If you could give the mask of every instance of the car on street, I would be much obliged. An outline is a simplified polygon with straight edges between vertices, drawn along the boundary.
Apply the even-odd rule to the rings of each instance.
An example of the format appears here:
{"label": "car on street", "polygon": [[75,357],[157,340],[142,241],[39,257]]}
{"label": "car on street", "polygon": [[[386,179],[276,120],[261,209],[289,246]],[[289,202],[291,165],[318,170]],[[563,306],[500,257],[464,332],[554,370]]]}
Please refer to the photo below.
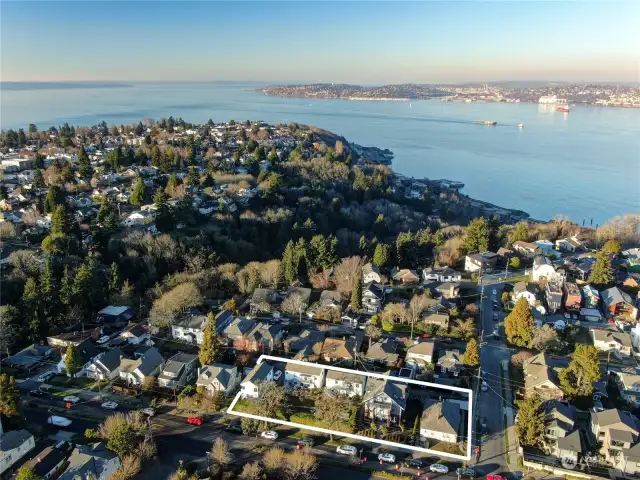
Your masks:
{"label": "car on street", "polygon": [[412,459],[408,461],[403,462],[403,466],[406,468],[412,468],[421,469],[425,467],[426,467],[426,462],[423,460],[419,458],[415,459]]}
{"label": "car on street", "polygon": [[42,374],[37,377],[37,380],[41,382],[44,382],[53,377],[57,374],[56,373],[52,371],[49,371]]}
{"label": "car on street", "polygon": [[109,341],[110,337],[106,335],[102,336],[95,342],[98,344],[103,344]]}
{"label": "car on street", "polygon": [[80,398],[76,396],[70,395],[71,396],[66,396],[62,399],[66,402],[74,404],[78,403],[80,400]]}
{"label": "car on street", "polygon": [[476,474],[474,469],[470,468],[457,468],[456,471],[456,475],[459,477],[475,478]]}
{"label": "car on street", "polygon": [[103,409],[111,410],[114,410],[118,408],[118,403],[110,401],[100,404]]}
{"label": "car on street", "polygon": [[194,416],[196,417],[188,417],[187,419],[187,423],[198,426],[202,425],[204,422],[202,418],[203,417]]}
{"label": "car on street", "polygon": [[570,319],[571,317],[570,313],[566,312],[564,314],[564,318],[566,319]]}
{"label": "car on street", "polygon": [[378,459],[380,462],[387,463],[391,463],[391,464],[395,463],[396,459],[394,455],[390,453],[382,453],[378,455]]}
{"label": "car on street", "polygon": [[449,337],[438,337],[439,344],[440,343],[450,344],[454,341]]}
{"label": "car on street", "polygon": [[141,413],[149,417],[153,417],[156,414],[155,409],[154,409],[150,407],[146,407],[141,409],[140,412]]}
{"label": "car on street", "polygon": [[300,447],[312,447],[314,446],[314,442],[313,438],[307,437],[303,438],[302,438],[297,441],[297,445]]}
{"label": "car on street", "polygon": [[349,445],[338,445],[336,449],[336,453],[346,455],[356,455],[357,453],[357,449],[355,446]]}
{"label": "car on street", "polygon": [[485,380],[482,380],[481,389],[482,391],[486,392],[488,389],[488,385]]}
{"label": "car on street", "polygon": [[447,466],[440,464],[431,464],[429,468],[430,471],[436,473],[440,473],[444,474],[448,473],[449,470]]}
{"label": "car on street", "polygon": [[432,335],[428,333],[426,333],[422,335],[423,340],[424,339],[428,339],[432,337]]}
{"label": "car on street", "polygon": [[498,321],[498,314],[496,313],[493,314],[493,319],[494,321]]}
{"label": "car on street", "polygon": [[494,303],[492,307],[494,311],[498,311],[499,309],[499,307],[497,303]]}
{"label": "car on street", "polygon": [[242,434],[243,432],[240,423],[231,423],[233,424],[229,424],[226,428],[226,431],[234,433],[238,433]]}
{"label": "car on street", "polygon": [[493,331],[493,335],[495,340],[498,340],[500,337],[500,333],[498,328],[495,328]]}
{"label": "car on street", "polygon": [[492,293],[495,297],[497,295],[497,291],[498,290],[494,289],[493,288]]}
{"label": "car on street", "polygon": [[261,432],[260,436],[265,439],[270,440],[277,440],[278,438],[278,433],[274,431],[263,431],[265,432]]}
{"label": "car on street", "polygon": [[506,480],[506,478],[496,474],[488,474],[486,478],[486,480]]}
{"label": "car on street", "polygon": [[50,396],[49,394],[40,390],[31,390],[29,393],[30,396],[40,398],[46,398]]}
{"label": "car on street", "polygon": [[278,370],[274,373],[273,378],[276,381],[278,381],[282,375],[282,371]]}

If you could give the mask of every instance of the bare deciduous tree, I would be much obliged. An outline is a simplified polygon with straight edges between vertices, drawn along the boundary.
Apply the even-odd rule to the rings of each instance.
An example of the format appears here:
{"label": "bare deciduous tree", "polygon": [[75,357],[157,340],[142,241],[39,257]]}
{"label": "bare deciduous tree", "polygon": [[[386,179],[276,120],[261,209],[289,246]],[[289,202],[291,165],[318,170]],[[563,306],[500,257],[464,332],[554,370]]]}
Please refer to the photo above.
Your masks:
{"label": "bare deciduous tree", "polygon": [[530,343],[530,348],[541,351],[548,351],[558,347],[559,343],[557,333],[555,329],[548,325],[544,325],[541,327],[534,327],[533,336]]}
{"label": "bare deciduous tree", "polygon": [[202,297],[198,288],[193,282],[187,282],[176,286],[154,301],[152,309],[150,313],[150,319],[153,324],[158,326],[162,325],[171,324],[175,315],[183,312],[188,308],[198,306],[202,301]]}
{"label": "bare deciduous tree", "polygon": [[329,289],[333,283],[330,279],[330,272],[327,270],[323,270],[317,272],[310,277],[310,281],[313,287],[317,289]]}
{"label": "bare deciduous tree", "polygon": [[345,258],[334,268],[334,275],[337,291],[344,295],[347,295],[351,293],[354,285],[354,281],[358,272],[362,267],[362,262],[361,258],[357,256]]}
{"label": "bare deciduous tree", "polygon": [[264,476],[261,465],[257,462],[252,462],[244,465],[242,471],[239,476],[239,480],[260,480],[264,478]]}
{"label": "bare deciduous tree", "polygon": [[369,339],[369,347],[371,347],[371,343],[377,340],[382,334],[382,330],[378,327],[372,324],[368,324],[365,329],[365,334]]}
{"label": "bare deciduous tree", "polygon": [[285,461],[284,470],[286,477],[290,480],[310,480],[315,478],[315,473],[318,466],[318,462],[315,456],[307,449],[300,450],[295,450],[285,456]]}
{"label": "bare deciduous tree", "polygon": [[127,480],[133,477],[139,473],[141,469],[141,461],[140,457],[133,455],[125,455],[121,460],[119,469],[117,469],[112,478],[115,480]]}
{"label": "bare deciduous tree", "polygon": [[284,465],[285,458],[285,454],[284,450],[276,447],[269,450],[264,454],[262,459],[262,463],[267,473],[271,475],[274,475],[281,471]]}
{"label": "bare deciduous tree", "polygon": [[428,304],[428,298],[424,295],[414,295],[411,299],[407,307],[406,312],[406,317],[407,321],[411,324],[413,334],[413,328],[417,322],[421,321],[422,315]]}
{"label": "bare deciduous tree", "polygon": [[399,303],[388,303],[385,307],[381,315],[383,322],[392,323],[404,323],[407,318],[407,311],[404,305]]}
{"label": "bare deciduous tree", "polygon": [[284,300],[281,306],[282,311],[288,314],[293,315],[298,315],[301,324],[301,320],[302,314],[307,308],[307,304],[301,295],[297,293],[292,293]]}
{"label": "bare deciduous tree", "polygon": [[219,465],[224,468],[232,461],[232,456],[230,453],[228,444],[222,437],[217,437],[213,442],[211,451],[210,456],[211,460]]}
{"label": "bare deciduous tree", "polygon": [[[328,429],[333,430],[343,431],[348,428],[347,421],[350,410],[351,403],[349,398],[344,395],[336,395],[325,393],[315,401],[315,415],[316,419],[321,420]],[[330,438],[333,439],[332,433]]]}
{"label": "bare deciduous tree", "polygon": [[278,259],[268,261],[261,265],[260,275],[263,283],[267,286],[273,288],[277,288],[279,279],[280,271],[280,260],[276,260]]}

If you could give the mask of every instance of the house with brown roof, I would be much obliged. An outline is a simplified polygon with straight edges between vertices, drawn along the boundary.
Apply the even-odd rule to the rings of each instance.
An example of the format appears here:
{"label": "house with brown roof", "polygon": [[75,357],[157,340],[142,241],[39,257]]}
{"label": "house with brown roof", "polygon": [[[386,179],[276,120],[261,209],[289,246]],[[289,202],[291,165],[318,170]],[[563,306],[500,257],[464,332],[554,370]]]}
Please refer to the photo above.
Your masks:
{"label": "house with brown roof", "polygon": [[526,395],[536,391],[543,399],[548,400],[555,399],[560,400],[565,396],[560,386],[558,375],[560,367],[551,365],[548,355],[543,352],[527,360],[523,363],[523,367],[525,379],[525,389]]}
{"label": "house with brown roof", "polygon": [[356,339],[350,338],[346,339],[338,338],[327,338],[324,342],[320,355],[323,360],[329,362],[336,362],[346,360],[355,360],[357,345]]}
{"label": "house with brown roof", "polygon": [[512,244],[513,249],[522,256],[526,258],[534,258],[539,251],[539,247],[534,243],[527,242],[521,241],[517,241]]}
{"label": "house with brown roof", "polygon": [[399,269],[401,270],[394,269],[392,272],[393,281],[402,285],[414,285],[420,283],[420,278],[418,274],[414,270],[408,269]]}

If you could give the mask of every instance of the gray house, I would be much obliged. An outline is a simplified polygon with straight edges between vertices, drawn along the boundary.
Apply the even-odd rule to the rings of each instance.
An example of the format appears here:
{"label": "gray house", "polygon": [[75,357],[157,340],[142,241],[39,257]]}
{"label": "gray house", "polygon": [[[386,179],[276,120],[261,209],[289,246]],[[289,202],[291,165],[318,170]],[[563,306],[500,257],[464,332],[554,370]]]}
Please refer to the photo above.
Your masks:
{"label": "gray house", "polygon": [[442,401],[430,400],[425,407],[420,422],[420,436],[423,443],[434,440],[455,444],[459,441],[459,434],[462,418],[458,402],[448,400]]}
{"label": "gray house", "polygon": [[403,383],[398,383],[387,380],[372,378],[367,379],[365,393],[363,398],[364,416],[369,419],[376,421],[380,421],[389,424],[402,424],[407,401],[407,384]]}
{"label": "gray house", "polygon": [[583,451],[583,443],[580,430],[576,423],[576,407],[566,402],[555,400],[550,400],[545,403],[545,437],[550,454],[562,459],[566,462],[577,463],[579,456]]}
{"label": "gray house", "polygon": [[169,388],[175,388],[184,386],[189,382],[195,378],[199,360],[198,355],[179,352],[167,361],[162,372],[158,377],[158,383],[160,387]]}

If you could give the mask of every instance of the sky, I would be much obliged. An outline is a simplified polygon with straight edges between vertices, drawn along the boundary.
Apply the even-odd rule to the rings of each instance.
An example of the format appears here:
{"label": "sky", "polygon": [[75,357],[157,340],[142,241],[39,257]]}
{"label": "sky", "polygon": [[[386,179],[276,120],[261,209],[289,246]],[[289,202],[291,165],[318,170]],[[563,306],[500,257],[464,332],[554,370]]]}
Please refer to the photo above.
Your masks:
{"label": "sky", "polygon": [[530,80],[640,82],[640,1],[557,1],[339,2],[204,2],[130,1],[100,2],[90,1],[56,2],[0,1],[0,29],[1,77],[3,81],[76,81],[80,80],[179,81],[249,80],[275,82],[335,82],[370,84],[397,83],[449,83]]}

